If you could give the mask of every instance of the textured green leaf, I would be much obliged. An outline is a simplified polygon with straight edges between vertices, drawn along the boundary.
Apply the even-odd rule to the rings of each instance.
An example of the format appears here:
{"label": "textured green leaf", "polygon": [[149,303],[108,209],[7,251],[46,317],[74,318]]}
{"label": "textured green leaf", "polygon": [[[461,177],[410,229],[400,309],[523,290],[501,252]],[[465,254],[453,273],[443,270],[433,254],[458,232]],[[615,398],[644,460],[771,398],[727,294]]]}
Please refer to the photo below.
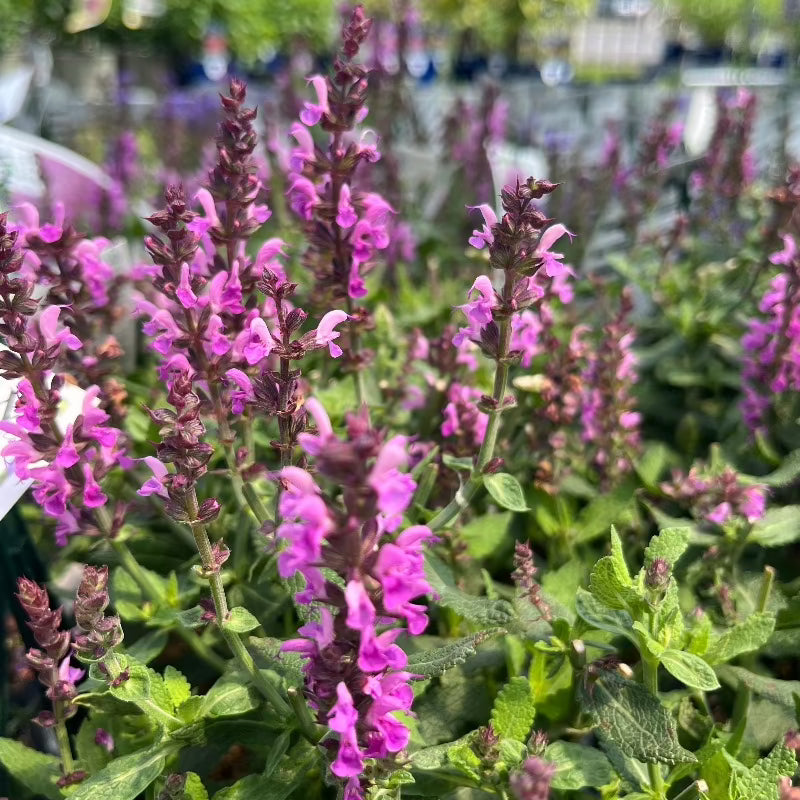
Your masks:
{"label": "textured green leaf", "polygon": [[640,684],[623,678],[615,673],[607,672],[595,679],[584,694],[583,698],[586,709],[593,716],[596,725],[625,755],[646,762],[658,762],[672,765],[695,761],[695,756],[680,746],[678,741],[675,721],[659,700]]}
{"label": "textured green leaf", "polygon": [[622,542],[614,525],[612,525],[610,534],[611,538],[611,559],[616,577],[623,586],[630,586],[632,582],[624,556]]}
{"label": "textured green leaf", "polygon": [[81,768],[86,770],[91,774],[98,772],[108,764],[112,757],[105,748],[97,744],[95,740],[97,729],[104,726],[103,717],[98,714],[94,714],[84,719],[74,739],[76,752]]}
{"label": "textured green leaf", "polygon": [[514,616],[513,606],[503,599],[492,600],[467,594],[456,586],[452,573],[448,566],[432,553],[425,555],[425,571],[426,577],[437,598],[439,604],[454,611],[467,620],[485,625],[504,625],[510,622]]}
{"label": "textured green leaf", "polygon": [[257,693],[238,675],[225,675],[216,682],[205,696],[200,706],[198,715],[211,717],[243,714],[259,706],[259,699]]}
{"label": "textured green leaf", "polygon": [[512,474],[500,472],[484,476],[484,485],[491,496],[500,506],[511,511],[524,512],[529,510],[524,495],[522,488],[517,479]]}
{"label": "textured green leaf", "polygon": [[633,621],[629,613],[625,611],[616,611],[610,608],[588,591],[579,588],[576,595],[576,610],[579,616],[591,627],[618,635],[623,635],[634,641],[632,631]]}
{"label": "textured green leaf", "polygon": [[303,667],[305,660],[298,654],[290,652],[281,652],[282,640],[270,637],[251,637],[246,638],[246,646],[252,655],[257,666],[261,669],[268,669],[279,675],[287,687],[302,687],[304,683]]}
{"label": "textured green leaf", "polygon": [[408,659],[407,671],[415,675],[425,678],[437,677],[453,667],[464,662],[477,652],[477,646],[491,637],[506,633],[502,627],[479,632],[470,636],[448,641],[445,645],[414,653]]}
{"label": "textured green leaf", "polygon": [[503,548],[504,543],[511,541],[508,530],[512,514],[507,513],[489,514],[474,519],[460,530],[459,536],[466,544],[469,555],[477,559],[481,559],[496,553]]}
{"label": "textured green leaf", "polygon": [[[615,610],[624,610],[637,602],[638,597],[634,589],[620,578],[619,567],[613,556],[606,556],[599,559],[594,566],[590,576],[589,587],[592,595],[609,608]],[[626,573],[625,577],[630,580]]]}
{"label": "textured green leaf", "polygon": [[667,448],[662,443],[655,443],[647,446],[640,458],[634,460],[634,468],[645,486],[652,489],[656,487],[658,480],[666,465],[668,454]]}
{"label": "textured green leaf", "polygon": [[427,770],[433,770],[440,769],[448,763],[448,752],[453,748],[465,742],[471,742],[474,734],[470,733],[460,739],[455,741],[423,748],[414,752],[410,756],[411,764],[414,769]]}
{"label": "textured green leaf", "polygon": [[671,649],[667,649],[660,654],[659,659],[666,670],[686,686],[706,691],[710,691],[719,688],[719,683],[713,669],[700,657],[687,652]]}
{"label": "textured green leaf", "polygon": [[246,609],[242,607],[235,607],[230,610],[228,618],[224,621],[223,626],[228,630],[234,633],[246,633],[256,628],[260,624],[254,615]]}
{"label": "textured green leaf", "polygon": [[713,666],[728,662],[739,655],[759,649],[768,641],[774,629],[775,623],[775,615],[767,612],[756,612],[742,622],[712,640],[707,652],[703,656],[707,662]]}
{"label": "textured green leaf", "polygon": [[474,466],[474,461],[472,457],[456,457],[448,453],[444,453],[442,456],[442,461],[445,466],[455,471],[471,472]]}
{"label": "textured green leaf", "polygon": [[778,800],[778,783],[781,777],[794,775],[797,764],[794,752],[780,742],[766,757],[762,758],[751,768],[745,772],[734,772],[732,777],[733,797],[737,800]]}
{"label": "textured green leaf", "polygon": [[189,628],[198,628],[205,624],[203,617],[206,612],[201,606],[198,605],[188,609],[176,612],[175,616],[182,626]]}
{"label": "textured green leaf", "polygon": [[652,538],[644,553],[644,564],[645,570],[657,559],[663,559],[673,568],[688,548],[691,530],[689,527],[674,527],[664,529]]}
{"label": "textured green leaf", "polygon": [[184,800],[208,800],[208,793],[203,784],[199,776],[193,772],[188,772],[186,775],[186,782],[184,788]]}
{"label": "textured green leaf", "polygon": [[552,788],[562,791],[576,790],[585,787],[600,788],[610,783],[613,777],[612,767],[607,757],[597,749],[574,743],[563,741],[556,741],[547,746],[544,755],[544,760],[557,766],[551,784]]}
{"label": "textured green leaf", "polygon": [[5,738],[0,738],[0,762],[12,777],[36,795],[41,795],[49,800],[58,800],[64,796],[56,784],[61,775],[59,759],[52,755],[41,753],[25,746],[20,742]]}
{"label": "textured green leaf", "polygon": [[752,542],[764,547],[777,547],[792,543],[800,539],[800,504],[769,509],[762,518],[754,524],[748,537],[748,541]]}
{"label": "textured green leaf", "polygon": [[173,707],[177,708],[189,698],[191,694],[191,688],[189,682],[182,673],[170,665],[165,668],[163,678],[164,684],[170,699]]}
{"label": "textured green leaf", "polygon": [[607,534],[611,525],[619,521],[625,511],[632,502],[637,481],[633,480],[626,480],[614,490],[600,495],[582,510],[575,526],[575,541],[582,544],[593,540]]}
{"label": "textured green leaf", "polygon": [[752,482],[758,484],[764,484],[771,487],[785,487],[795,482],[800,476],[800,450],[794,450],[785,457],[779,467],[770,474],[763,476],[753,477]]}
{"label": "textured green leaf", "polygon": [[469,741],[463,741],[451,747],[447,752],[448,763],[456,769],[474,780],[479,780],[480,776],[478,770],[481,764],[481,760],[474,751]]}
{"label": "textured green leaf", "polygon": [[127,666],[128,678],[116,686],[110,686],[109,691],[115,698],[141,706],[143,702],[150,699],[150,672],[146,666],[133,662]]}
{"label": "textured green leaf", "polygon": [[491,719],[494,730],[501,738],[509,738],[524,742],[527,738],[535,717],[535,706],[529,680],[524,677],[513,677],[500,691],[495,699],[491,715]]}
{"label": "textured green leaf", "polygon": [[754,673],[741,667],[727,665],[723,665],[716,668],[717,674],[722,681],[734,687],[738,686],[740,683],[749,688],[756,694],[771,700],[790,709],[794,709],[794,694],[800,694],[800,681],[788,680],[781,680]]}
{"label": "textured green leaf", "polygon": [[155,746],[114,760],[98,773],[82,783],[74,794],[70,795],[71,800],[134,800],[160,775],[164,767],[166,754],[163,746]]}

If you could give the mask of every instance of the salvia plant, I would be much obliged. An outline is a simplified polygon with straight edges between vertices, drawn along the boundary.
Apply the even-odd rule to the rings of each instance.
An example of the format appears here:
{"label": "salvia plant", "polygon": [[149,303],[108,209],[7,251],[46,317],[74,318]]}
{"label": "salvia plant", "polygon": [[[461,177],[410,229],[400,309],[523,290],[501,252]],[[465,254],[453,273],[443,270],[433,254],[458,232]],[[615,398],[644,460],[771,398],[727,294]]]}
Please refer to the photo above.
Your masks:
{"label": "salvia plant", "polygon": [[[652,217],[667,191],[682,132],[673,101],[627,154],[613,125],[600,163],[569,186],[520,174],[495,195],[484,157],[504,135],[505,102],[493,85],[447,136],[452,161],[471,163],[435,225],[410,226],[400,151],[384,154],[379,134],[366,127],[375,89],[369,66],[371,22],[360,7],[346,17],[330,72],[311,76],[285,118],[273,105],[263,126],[244,82],[234,79],[220,101],[217,135],[181,183],[169,182],[142,227],[142,261],[121,269],[112,241],[79,229],[80,209],[18,205],[0,216],[0,373],[16,397],[1,426],[8,489],[22,496],[1,541],[14,601],[7,625],[10,700],[0,752],[10,799],[147,800],[498,798],[505,800],[788,800],[795,798],[800,719],[798,570],[800,447],[797,425],[800,277],[797,168],[779,188],[759,182],[749,148],[756,100],[745,92],[722,98],[709,152],[693,166],[684,209],[659,230]],[[596,201],[621,203],[623,233],[639,266],[618,257],[599,275],[580,269],[592,233],[606,224]],[[122,131],[107,152],[118,203],[108,213],[130,214],[144,179],[136,139]],[[735,243],[708,258],[710,244],[726,218],[736,221]],[[49,562],[53,581],[43,582],[27,534]],[[181,160],[165,152],[162,178]]]}

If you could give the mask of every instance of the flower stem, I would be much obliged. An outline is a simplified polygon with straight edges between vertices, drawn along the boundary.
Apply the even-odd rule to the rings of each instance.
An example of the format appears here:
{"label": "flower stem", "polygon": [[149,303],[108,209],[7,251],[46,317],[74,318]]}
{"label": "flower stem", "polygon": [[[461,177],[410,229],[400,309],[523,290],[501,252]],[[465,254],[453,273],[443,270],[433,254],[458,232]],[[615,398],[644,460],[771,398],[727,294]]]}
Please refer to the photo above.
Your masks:
{"label": "flower stem", "polygon": [[63,701],[55,701],[53,704],[53,710],[55,721],[54,729],[59,749],[63,773],[67,776],[74,772],[74,764],[69,737],[64,718],[64,705]]}
{"label": "flower stem", "polygon": [[[658,660],[642,654],[643,685],[652,693],[654,697],[658,698]],[[660,765],[656,762],[649,762],[647,766],[650,785],[656,797],[662,800],[665,798],[665,790],[663,778]]]}
{"label": "flower stem", "polygon": [[[138,562],[125,543],[117,539],[109,539],[111,544],[120,560],[122,567],[134,580],[148,600],[154,603],[163,603],[163,597],[160,589]],[[196,655],[220,673],[224,672],[226,667],[226,661],[216,653],[196,634],[181,627],[176,627],[174,631]]]}
{"label": "flower stem", "polygon": [[500,343],[492,397],[494,405],[490,411],[486,432],[474,466],[467,480],[447,506],[438,512],[428,523],[429,529],[436,531],[448,526],[467,508],[471,500],[483,482],[483,470],[493,457],[499,431],[509,373],[509,365],[507,359],[511,336],[510,318],[503,318],[499,325]]}
{"label": "flower stem", "polygon": [[229,630],[226,625],[229,613],[227,599],[220,572],[219,566],[215,563],[210,541],[204,524],[198,521],[199,506],[194,486],[186,494],[186,509],[203,568],[203,575],[208,581],[214,605],[218,626],[228,646],[241,669],[246,673],[254,685],[280,716],[290,716],[292,711],[277,689],[260,673],[239,634]]}

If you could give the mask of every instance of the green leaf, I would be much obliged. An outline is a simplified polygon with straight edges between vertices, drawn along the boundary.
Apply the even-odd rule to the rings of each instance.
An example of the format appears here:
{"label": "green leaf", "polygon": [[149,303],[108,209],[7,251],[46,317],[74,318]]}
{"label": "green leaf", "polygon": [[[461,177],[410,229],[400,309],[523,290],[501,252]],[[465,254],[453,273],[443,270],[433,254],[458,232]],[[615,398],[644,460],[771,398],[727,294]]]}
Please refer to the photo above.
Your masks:
{"label": "green leaf", "polygon": [[463,741],[452,747],[447,751],[447,757],[449,764],[472,779],[479,780],[479,774],[478,769],[481,764],[481,760],[474,751],[469,741]]}
{"label": "green leaf", "polygon": [[575,526],[575,543],[583,544],[600,537],[606,535],[611,525],[619,521],[626,510],[632,502],[636,485],[635,481],[627,480],[611,492],[602,494],[583,508]]}
{"label": "green leaf", "polygon": [[166,631],[161,629],[148,632],[131,645],[127,647],[126,651],[129,656],[143,664],[147,664],[159,655],[163,650],[167,643],[168,635]]}
{"label": "green leaf", "polygon": [[681,527],[666,528],[652,538],[644,553],[644,566],[646,570],[656,559],[663,559],[673,568],[688,548],[691,529],[687,527]]}
{"label": "green leaf", "polygon": [[781,680],[754,673],[744,668],[730,665],[718,666],[716,672],[720,679],[731,686],[736,687],[741,684],[751,689],[755,694],[771,700],[790,709],[794,709],[794,696],[800,693],[800,681],[792,680]]}
{"label": "green leaf", "polygon": [[502,738],[509,738],[524,742],[527,738],[535,717],[535,706],[529,680],[524,677],[513,677],[500,691],[495,699],[491,714],[492,725],[496,734]]}
{"label": "green leaf", "polygon": [[768,641],[774,629],[775,623],[775,614],[763,612],[755,612],[743,622],[736,625],[724,633],[712,640],[708,650],[703,657],[712,666],[728,662],[739,655],[759,649]]}
{"label": "green leaf", "polygon": [[607,757],[597,749],[565,741],[556,741],[547,746],[544,755],[544,760],[557,766],[551,784],[552,788],[562,791],[576,790],[585,787],[600,788],[612,782],[613,774],[612,767]]}
{"label": "green leaf", "polygon": [[792,543],[800,539],[800,505],[792,505],[768,509],[763,517],[754,524],[748,537],[748,541],[766,547],[777,547]]}
{"label": "green leaf", "polygon": [[191,694],[191,688],[189,682],[182,673],[170,665],[165,668],[163,679],[164,684],[170,698],[173,707],[177,708],[189,698]]}
{"label": "green leaf", "polygon": [[660,654],[659,658],[661,663],[668,672],[688,687],[709,691],[719,688],[719,682],[712,668],[700,656],[674,649],[667,649]]}
{"label": "green leaf", "polygon": [[787,776],[792,777],[797,765],[795,753],[782,743],[778,743],[766,757],[759,759],[754,766],[745,772],[734,772],[732,778],[733,796],[738,800],[778,800],[778,783],[781,777]]}
{"label": "green leaf", "polygon": [[162,745],[154,747],[115,759],[102,770],[81,784],[76,792],[70,796],[71,800],[134,800],[162,773],[167,753]]}
{"label": "green leaf", "polygon": [[609,608],[615,610],[625,610],[631,603],[635,603],[638,597],[633,589],[623,583],[619,576],[618,566],[613,556],[605,556],[596,562],[590,576],[589,587],[592,595]]}
{"label": "green leaf", "polygon": [[38,752],[14,740],[0,737],[0,762],[12,777],[36,795],[41,795],[49,800],[59,800],[64,796],[56,784],[61,775],[60,766],[60,760],[55,756]]}
{"label": "green leaf", "polygon": [[184,788],[184,800],[208,800],[208,793],[203,784],[199,776],[193,772],[188,772],[186,775],[186,782]]}
{"label": "green leaf", "polygon": [[304,683],[303,667],[306,660],[294,652],[281,652],[282,640],[270,637],[252,637],[247,638],[245,644],[259,669],[268,669],[280,676],[287,688],[294,687],[302,687]]}
{"label": "green leaf", "polygon": [[630,586],[632,582],[625,559],[621,540],[617,531],[614,525],[612,525],[610,534],[611,538],[611,558],[616,576],[623,586]]}
{"label": "green leaf", "polygon": [[445,645],[414,653],[408,659],[407,671],[413,674],[425,678],[437,677],[453,667],[464,662],[471,656],[476,654],[477,646],[491,637],[506,633],[505,629],[497,628],[479,632],[470,636],[448,641]]}
{"label": "green leaf", "polygon": [[202,619],[206,611],[198,605],[188,609],[176,612],[175,617],[184,627],[195,629],[207,623]]}
{"label": "green leaf", "polygon": [[596,725],[626,756],[647,762],[657,762],[673,765],[696,760],[694,755],[679,745],[674,718],[645,687],[611,672],[607,672],[593,680],[582,696],[586,710],[593,716]]}
{"label": "green leaf", "polygon": [[474,519],[462,528],[459,533],[459,537],[466,543],[467,551],[471,557],[478,559],[485,558],[502,550],[505,543],[511,543],[511,538],[508,532],[509,523],[512,515],[508,513],[500,513],[498,514],[488,514]]}
{"label": "green leaf", "polygon": [[576,611],[580,618],[593,628],[624,636],[635,642],[632,632],[633,626],[633,619],[627,611],[616,611],[610,608],[592,594],[584,589],[579,588],[576,594]]}
{"label": "green leaf", "polygon": [[254,689],[246,684],[242,678],[236,675],[225,675],[216,682],[205,696],[199,709],[198,715],[211,717],[237,715],[245,713],[259,706],[259,698]]}
{"label": "green leaf", "polygon": [[455,471],[470,472],[472,471],[474,465],[474,461],[472,457],[456,457],[448,453],[444,453],[442,456],[442,463],[447,467]]}
{"label": "green leaf", "polygon": [[115,698],[127,702],[131,702],[139,705],[144,701],[150,699],[150,672],[146,666],[133,662],[128,664],[127,669],[129,677],[117,685],[111,685],[108,690]]}
{"label": "green leaf", "polygon": [[752,482],[758,484],[764,484],[771,487],[783,487],[788,486],[796,481],[800,476],[800,450],[794,450],[785,457],[779,467],[770,474],[763,476],[753,477]]}
{"label": "green leaf", "polygon": [[529,510],[524,495],[522,488],[517,479],[512,474],[500,472],[484,476],[484,485],[494,500],[501,506],[511,511],[524,512]]}
{"label": "green leaf", "polygon": [[303,783],[308,779],[308,773],[317,762],[317,754],[306,746],[299,745],[283,758],[277,770],[268,775],[249,775],[215,794],[213,800],[285,800]]}
{"label": "green leaf", "polygon": [[228,630],[234,633],[245,633],[257,628],[260,624],[256,617],[243,607],[235,607],[230,610],[228,618],[223,623],[223,627]]}
{"label": "green leaf", "polygon": [[492,600],[467,594],[458,588],[449,567],[436,556],[430,552],[425,555],[425,570],[426,578],[437,598],[437,603],[454,611],[465,619],[479,624],[492,626],[497,625],[502,626],[510,622],[514,617],[513,607],[507,601],[500,599]]}
{"label": "green leaf", "polygon": [[410,756],[411,764],[414,769],[427,770],[435,770],[444,767],[448,762],[448,753],[451,749],[464,743],[468,743],[472,741],[474,733],[469,733],[458,740],[420,749],[414,752]]}
{"label": "green leaf", "polygon": [[648,488],[652,489],[656,488],[658,480],[666,465],[668,456],[667,448],[662,443],[656,443],[647,445],[641,457],[634,461],[634,467],[643,484]]}

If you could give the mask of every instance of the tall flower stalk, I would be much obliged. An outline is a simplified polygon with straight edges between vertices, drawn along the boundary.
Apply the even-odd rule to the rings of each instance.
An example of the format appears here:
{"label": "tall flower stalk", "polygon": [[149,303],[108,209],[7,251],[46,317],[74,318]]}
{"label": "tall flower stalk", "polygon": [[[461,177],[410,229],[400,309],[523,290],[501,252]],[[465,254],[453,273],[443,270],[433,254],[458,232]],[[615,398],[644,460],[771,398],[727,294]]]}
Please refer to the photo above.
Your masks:
{"label": "tall flower stalk", "polygon": [[501,290],[495,289],[489,276],[481,275],[474,282],[468,294],[468,302],[460,307],[469,325],[461,330],[454,341],[456,345],[468,340],[478,345],[484,354],[496,363],[492,395],[483,397],[478,407],[489,416],[484,437],[470,476],[449,504],[435,515],[429,524],[432,530],[438,530],[451,524],[466,507],[482,484],[483,473],[494,457],[503,411],[513,405],[513,398],[506,397],[510,365],[522,356],[522,352],[512,349],[513,320],[523,311],[543,299],[548,281],[563,276],[568,268],[560,262],[563,257],[550,249],[561,237],[570,234],[562,224],[553,225],[534,202],[554,191],[557,185],[530,177],[526,182],[503,188],[501,199],[504,213],[500,221],[488,205],[479,206],[485,223],[482,229],[474,231],[469,241],[477,249],[488,248],[489,265],[504,274]]}
{"label": "tall flower stalk", "polygon": [[[368,294],[364,278],[371,268],[377,251],[387,248],[390,242],[391,206],[377,193],[359,190],[356,178],[360,165],[378,160],[379,152],[367,131],[358,140],[353,133],[367,115],[367,69],[355,60],[371,28],[371,20],[365,17],[362,6],[358,6],[342,31],[343,47],[335,59],[332,76],[315,75],[309,79],[317,94],[317,102],[306,102],[298,122],[289,131],[298,144],[292,153],[288,195],[291,207],[305,221],[309,245],[304,256],[304,265],[315,275],[314,300],[324,306],[344,301],[350,319],[344,359],[347,367],[355,373],[359,405],[364,401],[363,371],[372,355],[360,346],[361,331],[369,325],[369,313],[354,303]],[[326,149],[316,146],[309,129],[317,126],[330,135]]]}

